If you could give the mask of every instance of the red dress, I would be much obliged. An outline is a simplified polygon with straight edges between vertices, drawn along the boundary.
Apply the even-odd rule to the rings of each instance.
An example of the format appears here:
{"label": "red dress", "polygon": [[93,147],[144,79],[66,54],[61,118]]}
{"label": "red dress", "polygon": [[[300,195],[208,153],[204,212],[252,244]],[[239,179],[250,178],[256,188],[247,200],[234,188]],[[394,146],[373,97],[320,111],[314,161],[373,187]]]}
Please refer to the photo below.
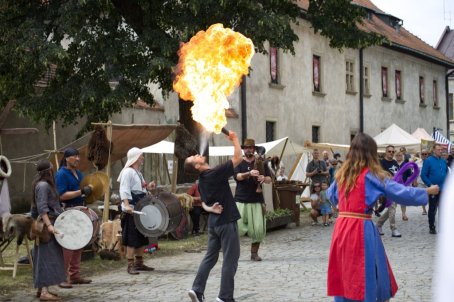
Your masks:
{"label": "red dress", "polygon": [[398,203],[409,205],[419,205],[427,203],[428,196],[424,189],[407,187],[390,180],[381,181],[365,168],[358,177],[354,187],[346,197],[342,189],[338,191],[337,182],[333,183],[327,193],[333,203],[338,205],[340,215],[336,221],[333,233],[330,251],[328,271],[328,296],[335,296],[335,301],[385,301],[394,296],[397,291],[398,287],[385,253],[384,247],[377,229],[371,218],[372,208],[379,196],[383,195]]}

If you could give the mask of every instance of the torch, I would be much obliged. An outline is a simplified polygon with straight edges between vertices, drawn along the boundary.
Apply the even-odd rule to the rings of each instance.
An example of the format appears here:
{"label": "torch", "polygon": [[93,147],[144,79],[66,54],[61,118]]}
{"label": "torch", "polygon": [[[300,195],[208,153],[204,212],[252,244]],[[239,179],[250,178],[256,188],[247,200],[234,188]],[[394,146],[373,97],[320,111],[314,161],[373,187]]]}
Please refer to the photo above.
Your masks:
{"label": "torch", "polygon": [[227,136],[229,136],[229,130],[228,130],[224,127],[222,127],[221,130],[221,132],[225,134]]}

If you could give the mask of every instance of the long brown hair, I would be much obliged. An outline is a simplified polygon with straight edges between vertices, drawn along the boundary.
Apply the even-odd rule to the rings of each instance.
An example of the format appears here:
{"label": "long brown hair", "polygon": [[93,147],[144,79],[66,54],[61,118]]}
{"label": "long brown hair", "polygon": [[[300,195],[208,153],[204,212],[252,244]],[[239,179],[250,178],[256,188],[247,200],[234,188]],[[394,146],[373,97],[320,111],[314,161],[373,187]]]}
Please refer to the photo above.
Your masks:
{"label": "long brown hair", "polygon": [[351,143],[350,149],[345,160],[338,171],[336,172],[335,177],[339,188],[344,188],[344,193],[347,194],[353,189],[357,178],[363,170],[363,169],[368,168],[370,172],[377,176],[380,180],[384,181],[385,174],[378,160],[377,145],[374,139],[365,133],[358,133],[354,138]]}
{"label": "long brown hair", "polygon": [[45,159],[41,159],[43,160],[38,161],[36,168],[36,169],[38,173],[35,177],[32,184],[32,206],[36,206],[36,197],[35,192],[37,184],[41,181],[43,181],[47,182],[50,186],[55,196],[58,196],[54,179],[53,167],[49,160]]}

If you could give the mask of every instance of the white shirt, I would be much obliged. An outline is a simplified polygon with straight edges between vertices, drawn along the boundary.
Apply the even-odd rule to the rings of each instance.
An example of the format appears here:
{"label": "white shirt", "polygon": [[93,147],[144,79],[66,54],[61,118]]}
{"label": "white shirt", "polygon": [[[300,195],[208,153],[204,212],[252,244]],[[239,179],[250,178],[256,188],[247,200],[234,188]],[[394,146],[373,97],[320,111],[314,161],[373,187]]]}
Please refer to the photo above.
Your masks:
{"label": "white shirt", "polygon": [[[138,171],[133,168],[129,167],[122,172],[120,180],[120,186],[119,191],[121,200],[123,201],[125,199],[132,200],[132,192],[137,193],[147,193],[146,188],[143,187],[143,183],[145,183],[144,179],[140,171]],[[122,202],[122,210],[124,210],[124,203]],[[132,208],[134,206],[130,205]]]}

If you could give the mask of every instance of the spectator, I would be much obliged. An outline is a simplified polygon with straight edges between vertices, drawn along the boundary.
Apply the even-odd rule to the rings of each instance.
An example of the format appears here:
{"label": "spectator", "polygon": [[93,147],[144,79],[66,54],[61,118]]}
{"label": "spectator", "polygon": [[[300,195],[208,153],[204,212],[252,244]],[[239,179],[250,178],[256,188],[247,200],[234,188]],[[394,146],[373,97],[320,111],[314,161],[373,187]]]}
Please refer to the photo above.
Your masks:
{"label": "spectator", "polygon": [[340,166],[340,165],[338,161],[339,160],[333,159],[330,161],[331,165],[330,163],[329,173],[330,179],[329,183],[331,184],[334,180],[335,173],[336,173]]}
{"label": "spectator", "polygon": [[[397,152],[395,156],[399,167],[399,170],[407,163],[410,161],[405,158],[405,154],[401,151],[399,152]],[[402,216],[402,220],[407,221],[408,221],[408,218],[406,214],[406,206],[401,204],[400,206],[401,208]],[[412,173],[411,170],[407,170],[404,174],[403,177],[403,181],[405,181],[410,177]],[[405,149],[403,146],[400,150]]]}
{"label": "spectator", "polygon": [[[392,237],[401,237],[400,233],[397,229],[395,219],[396,208],[396,204],[393,202],[392,204],[378,220],[377,225],[380,235],[384,235],[382,228],[383,224],[389,219],[390,226],[392,233]],[[385,171],[391,176],[394,176],[397,171],[398,171],[399,167],[398,163],[394,159],[395,147],[390,145],[386,147],[386,152],[383,159],[380,162],[383,169]]]}
{"label": "spectator", "polygon": [[[413,184],[413,186],[422,188],[426,188],[427,187],[424,183],[421,177],[421,175],[423,163],[427,158],[429,154],[429,152],[427,149],[423,149],[420,154],[420,158],[415,161],[418,166],[420,173],[418,177]],[[423,210],[422,215],[427,215],[427,212],[426,207],[424,204],[422,207]]]}
{"label": "spectator", "polygon": [[321,213],[324,226],[328,226],[330,222],[328,217],[332,214],[331,203],[327,197],[326,192],[327,188],[328,190],[328,186],[326,183],[322,183],[321,185],[320,198],[320,211]]}
{"label": "spectator", "polygon": [[318,225],[318,216],[322,216],[321,211],[321,194],[320,196],[321,188],[321,183],[313,183],[311,187],[311,193],[310,197],[311,201],[311,211],[310,215],[313,221],[312,224],[313,226]]}
{"label": "spectator", "polygon": [[403,146],[401,146],[399,151],[403,154],[404,160],[406,162],[408,162],[410,160],[411,156],[412,155],[408,154],[406,148]]}
{"label": "spectator", "polygon": [[187,193],[193,197],[193,203],[192,208],[189,213],[190,213],[191,218],[193,226],[191,234],[195,236],[199,236],[200,234],[200,216],[202,212],[202,203],[200,195],[198,188],[198,180],[188,189]]}
{"label": "spectator", "polygon": [[426,186],[429,187],[432,185],[438,185],[440,188],[440,194],[436,195],[429,195],[429,210],[428,214],[429,230],[430,234],[437,234],[435,223],[435,219],[439,204],[439,196],[443,191],[443,187],[444,181],[447,175],[448,171],[447,163],[445,159],[441,157],[443,147],[440,144],[436,143],[433,150],[433,154],[424,161],[421,173],[421,178]]}
{"label": "spectator", "polygon": [[323,162],[324,160],[327,167],[328,168],[330,167],[330,163],[329,152],[325,150],[322,152]]}
{"label": "spectator", "polygon": [[317,183],[321,184],[322,182],[326,182],[329,175],[329,174],[325,161],[319,159],[319,151],[318,149],[314,149],[312,155],[313,153],[313,160],[308,163],[306,170],[306,176],[311,178],[311,180],[313,184]]}
{"label": "spectator", "polygon": [[278,181],[288,180],[288,178],[285,174],[285,168],[282,164],[281,166],[278,173],[277,180]]}

